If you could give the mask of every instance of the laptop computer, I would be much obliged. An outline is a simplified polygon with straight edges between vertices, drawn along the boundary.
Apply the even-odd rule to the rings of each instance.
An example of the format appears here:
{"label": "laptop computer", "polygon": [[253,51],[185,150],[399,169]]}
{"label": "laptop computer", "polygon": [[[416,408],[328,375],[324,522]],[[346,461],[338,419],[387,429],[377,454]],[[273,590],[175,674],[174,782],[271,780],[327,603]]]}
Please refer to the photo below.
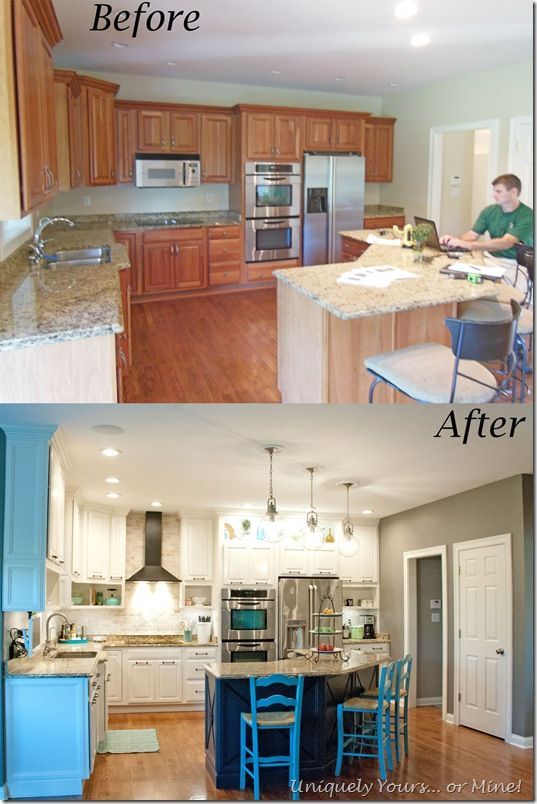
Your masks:
{"label": "laptop computer", "polygon": [[450,257],[454,256],[457,257],[461,253],[466,253],[471,250],[460,247],[449,247],[440,243],[438,232],[435,222],[431,220],[417,216],[413,218],[416,226],[420,224],[427,224],[430,228],[430,234],[426,242],[426,246],[445,253]]}

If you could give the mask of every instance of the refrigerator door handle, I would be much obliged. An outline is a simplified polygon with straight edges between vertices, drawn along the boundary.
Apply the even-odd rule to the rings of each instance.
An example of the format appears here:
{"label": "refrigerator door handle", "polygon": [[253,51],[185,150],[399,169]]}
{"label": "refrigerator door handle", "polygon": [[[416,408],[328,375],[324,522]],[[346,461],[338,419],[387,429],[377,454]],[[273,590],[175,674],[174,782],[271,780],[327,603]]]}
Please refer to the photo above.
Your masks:
{"label": "refrigerator door handle", "polygon": [[334,263],[334,249],[333,245],[334,235],[334,219],[335,197],[335,164],[333,156],[329,156],[329,185],[330,191],[328,199],[328,245],[327,249],[328,263]]}

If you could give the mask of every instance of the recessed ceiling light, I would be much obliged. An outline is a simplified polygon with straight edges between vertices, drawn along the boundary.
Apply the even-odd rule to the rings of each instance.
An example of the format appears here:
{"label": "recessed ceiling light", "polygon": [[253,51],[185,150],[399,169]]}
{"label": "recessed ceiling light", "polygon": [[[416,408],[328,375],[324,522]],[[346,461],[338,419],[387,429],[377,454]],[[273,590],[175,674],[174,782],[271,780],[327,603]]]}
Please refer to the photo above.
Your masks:
{"label": "recessed ceiling light", "polygon": [[109,457],[114,457],[118,456],[121,452],[120,450],[113,448],[106,448],[101,450],[101,454],[104,456]]}
{"label": "recessed ceiling light", "polygon": [[374,513],[374,511],[370,509],[365,509],[360,512],[364,515],[366,515]]}
{"label": "recessed ceiling light", "polygon": [[275,69],[271,70],[272,74],[277,75],[281,74],[282,72],[282,70],[280,69]]}
{"label": "recessed ceiling light", "polygon": [[418,8],[416,3],[411,0],[402,0],[395,6],[395,16],[400,19],[405,19],[409,18],[413,16],[417,13]]}
{"label": "recessed ceiling light", "polygon": [[253,507],[253,505],[248,503],[247,504],[243,504],[241,507],[244,509],[252,509]]}
{"label": "recessed ceiling light", "polygon": [[101,425],[96,425],[91,428],[92,431],[100,434],[107,435],[120,435],[124,433],[124,429],[122,427],[115,425],[103,424],[99,424]]}
{"label": "recessed ceiling light", "polygon": [[110,484],[117,484],[120,482],[119,478],[111,476],[111,477],[106,478],[105,481],[106,482]]}
{"label": "recessed ceiling light", "polygon": [[431,39],[429,34],[423,32],[414,35],[411,40],[411,45],[415,47],[421,47],[426,45],[430,43]]}
{"label": "recessed ceiling light", "polygon": [[110,492],[106,494],[107,497],[113,499],[119,498],[121,496],[119,493],[115,492]]}
{"label": "recessed ceiling light", "polygon": [[159,501],[153,501],[150,503],[151,507],[157,508],[162,507],[163,503]]}
{"label": "recessed ceiling light", "polygon": [[394,87],[395,87],[399,86],[399,82],[394,81],[389,83],[389,86]]}
{"label": "recessed ceiling light", "polygon": [[334,79],[336,81],[343,81],[346,79],[342,76],[335,76]]}
{"label": "recessed ceiling light", "polygon": [[111,43],[113,47],[120,48],[127,48],[129,44],[114,41]]}
{"label": "recessed ceiling light", "polygon": [[166,61],[165,64],[169,66],[177,66],[178,63],[175,61]]}

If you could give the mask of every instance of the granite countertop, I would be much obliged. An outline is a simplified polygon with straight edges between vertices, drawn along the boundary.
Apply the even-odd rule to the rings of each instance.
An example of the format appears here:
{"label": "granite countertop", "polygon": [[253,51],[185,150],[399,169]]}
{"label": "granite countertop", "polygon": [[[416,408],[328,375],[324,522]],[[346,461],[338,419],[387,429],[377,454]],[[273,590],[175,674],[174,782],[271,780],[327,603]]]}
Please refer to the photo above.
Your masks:
{"label": "granite countertop", "polygon": [[395,206],[379,204],[375,205],[371,204],[372,205],[365,205],[364,210],[364,217],[370,219],[370,218],[381,217],[404,216],[405,212],[404,207]]}
{"label": "granite countertop", "polygon": [[28,261],[28,244],[24,245],[0,265],[0,350],[23,348],[82,338],[121,333],[124,327],[118,270],[129,266],[126,248],[121,244],[115,244],[112,229],[100,227],[89,229],[48,229],[52,238],[47,247],[50,251],[104,245],[112,245],[110,264],[46,268],[40,265],[32,266]]}
{"label": "granite countertop", "polygon": [[6,677],[47,677],[51,676],[60,677],[82,676],[91,677],[94,673],[99,661],[106,661],[107,657],[102,650],[102,643],[90,642],[78,645],[60,645],[57,650],[66,651],[96,651],[96,656],[88,658],[75,658],[55,659],[54,655],[44,657],[41,652],[35,656],[14,659],[7,661]]}
{"label": "granite countertop", "polygon": [[[117,231],[139,228],[170,228],[170,221],[174,221],[173,228],[196,228],[216,226],[225,226],[240,225],[241,217],[239,213],[227,211],[173,212],[113,214],[67,216],[74,222],[77,227],[82,227],[86,229],[100,229],[105,228]],[[55,231],[60,228],[60,224],[56,224]]]}
{"label": "granite countertop", "polygon": [[186,642],[177,635],[106,635],[105,648],[134,647],[152,647],[156,646],[161,647],[216,647],[218,643],[214,640],[209,642],[202,642],[194,641]]}
{"label": "granite countertop", "polygon": [[240,678],[245,679],[252,676],[257,677],[278,674],[294,676],[298,675],[311,676],[335,676],[372,668],[389,660],[385,654],[363,654],[356,651],[348,661],[334,660],[333,656],[322,657],[316,662],[302,657],[266,662],[215,663],[204,665],[205,670],[217,678]]}
{"label": "granite countertop", "polygon": [[[390,246],[370,245],[357,261],[289,269],[274,270],[274,276],[303,295],[308,297],[338,318],[347,320],[450,303],[456,303],[487,297],[495,299],[497,285],[486,280],[477,286],[465,281],[456,281],[439,273],[439,269],[455,262],[446,256],[425,248],[424,256],[433,256],[432,263],[415,263],[413,250]],[[377,266],[390,265],[418,274],[418,279],[398,280],[385,289],[338,285],[336,281],[339,276],[353,268]],[[369,234],[375,234],[375,230],[355,230],[338,233],[364,242]],[[468,262],[483,265],[483,256],[479,253],[464,255],[458,262]]]}

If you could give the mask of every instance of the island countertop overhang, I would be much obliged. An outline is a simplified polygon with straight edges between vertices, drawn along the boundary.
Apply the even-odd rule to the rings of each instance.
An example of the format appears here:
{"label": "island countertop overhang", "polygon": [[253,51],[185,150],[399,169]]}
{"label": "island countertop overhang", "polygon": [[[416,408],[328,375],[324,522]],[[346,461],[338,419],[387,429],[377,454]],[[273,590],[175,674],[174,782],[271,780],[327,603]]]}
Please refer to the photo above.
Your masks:
{"label": "island countertop overhang", "polygon": [[388,661],[389,657],[384,654],[361,654],[357,651],[353,651],[348,661],[335,660],[331,657],[323,657],[317,662],[303,658],[285,659],[269,662],[221,663],[217,662],[203,665],[205,670],[217,679],[246,679],[250,677],[259,677],[277,674],[288,676],[294,676],[301,675],[315,677],[336,676],[373,668]]}

